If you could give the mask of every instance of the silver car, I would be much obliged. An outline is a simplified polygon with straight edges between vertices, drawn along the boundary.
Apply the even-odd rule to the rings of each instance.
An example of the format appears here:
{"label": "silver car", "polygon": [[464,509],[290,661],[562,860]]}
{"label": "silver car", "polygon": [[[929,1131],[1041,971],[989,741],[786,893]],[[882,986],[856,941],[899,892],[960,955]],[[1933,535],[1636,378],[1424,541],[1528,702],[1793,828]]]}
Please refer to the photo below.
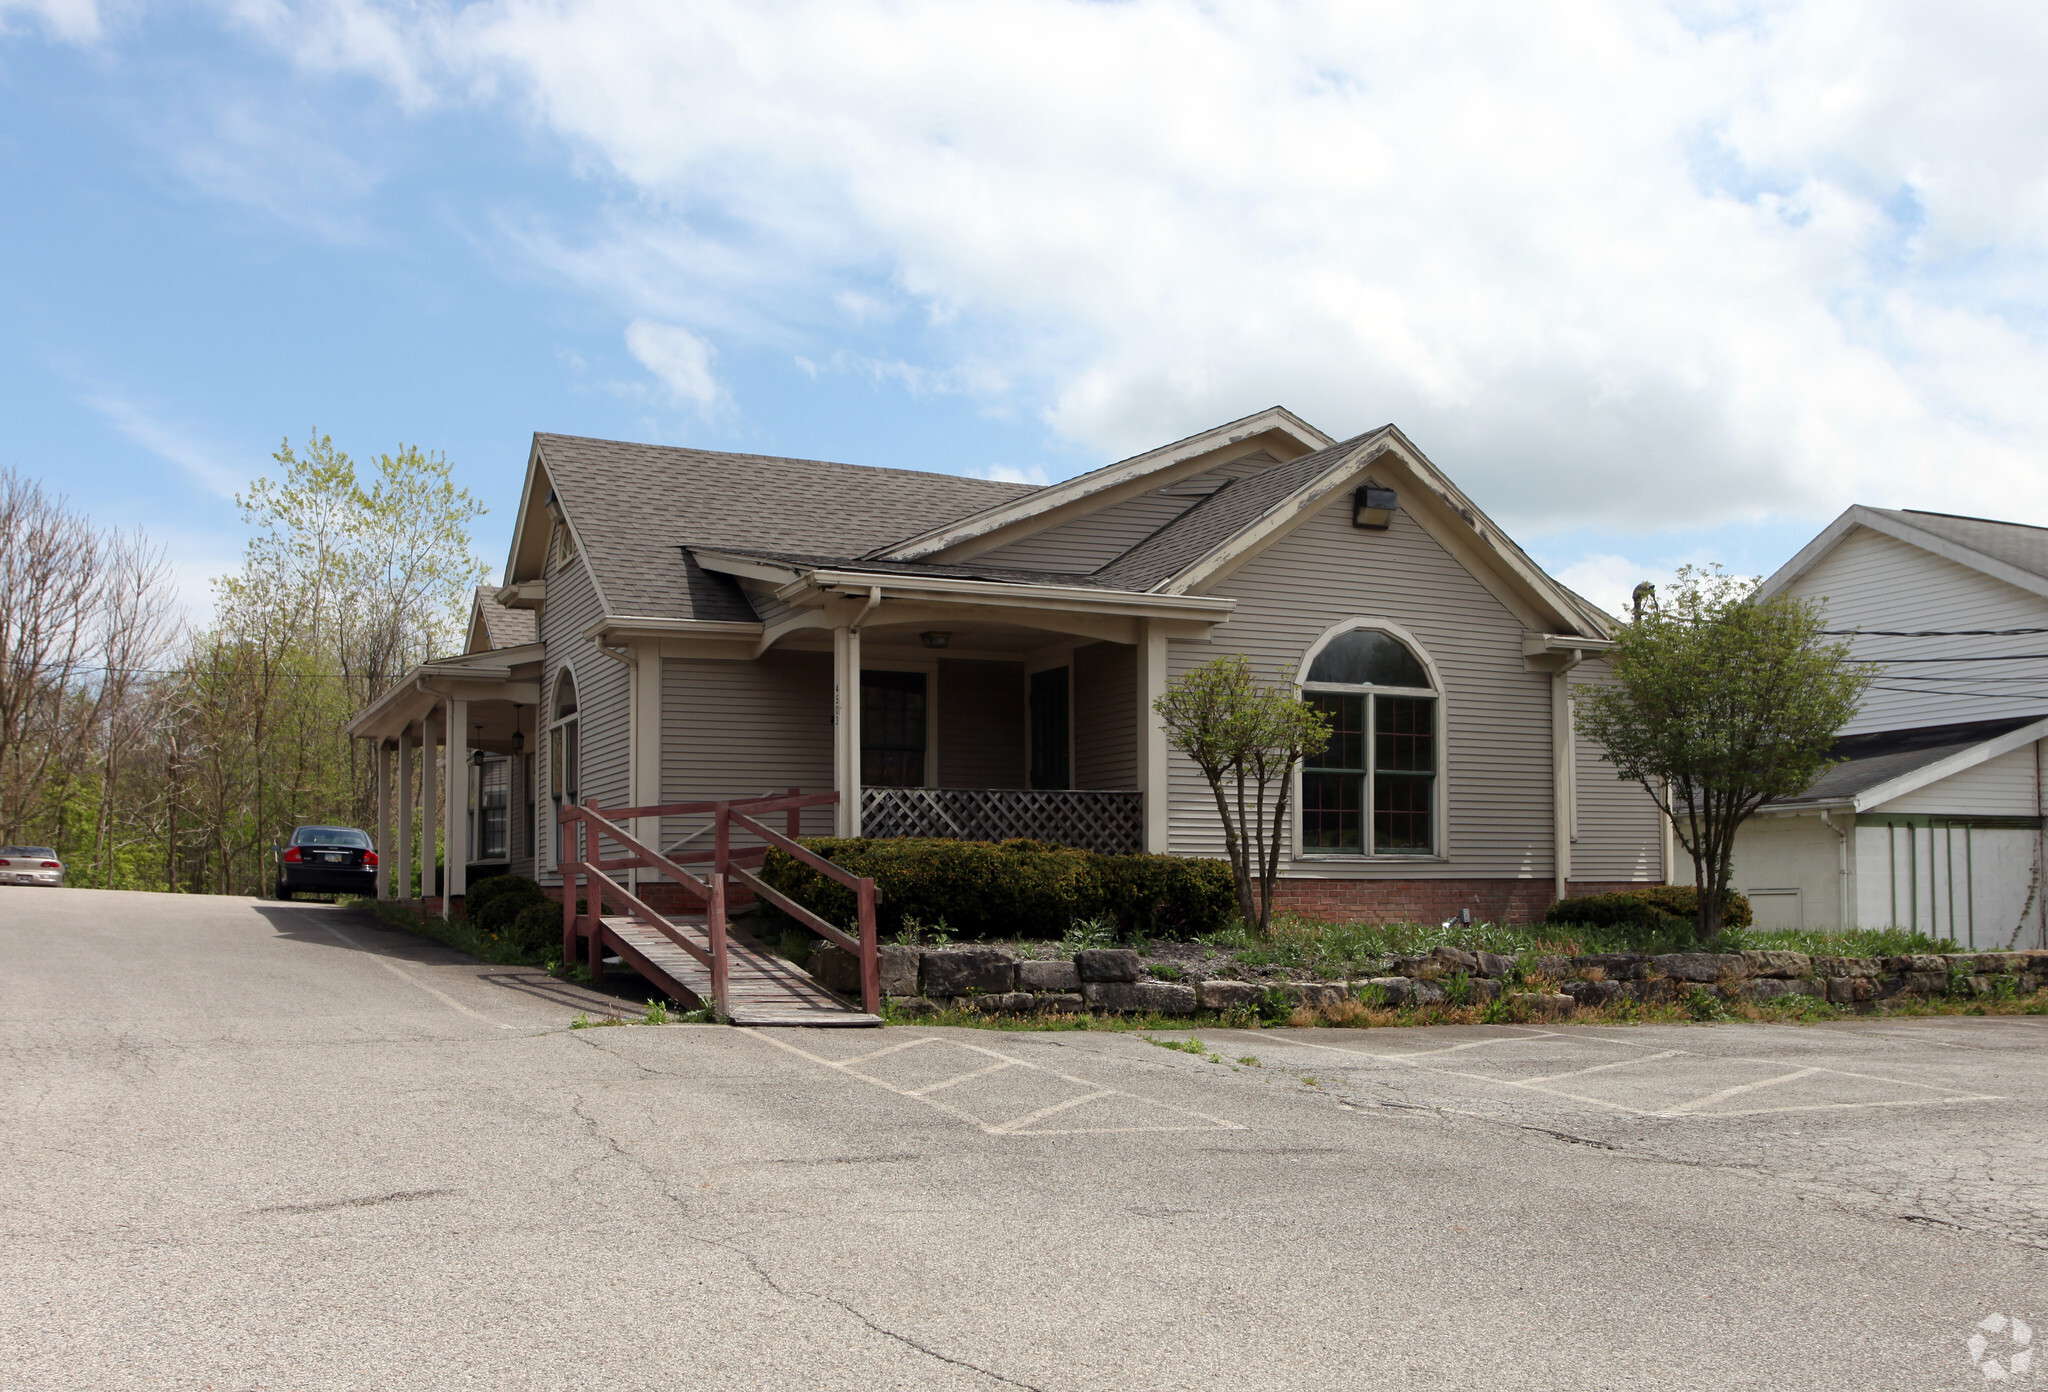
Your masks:
{"label": "silver car", "polygon": [[21,845],[0,846],[0,885],[5,883],[62,886],[64,882],[64,868],[53,848]]}

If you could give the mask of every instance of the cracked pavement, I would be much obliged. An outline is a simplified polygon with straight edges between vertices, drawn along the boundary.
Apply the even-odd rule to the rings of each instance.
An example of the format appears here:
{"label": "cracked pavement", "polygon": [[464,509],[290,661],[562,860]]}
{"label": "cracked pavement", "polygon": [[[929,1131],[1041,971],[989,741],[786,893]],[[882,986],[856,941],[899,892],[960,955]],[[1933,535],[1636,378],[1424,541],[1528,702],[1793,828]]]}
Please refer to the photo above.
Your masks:
{"label": "cracked pavement", "polygon": [[2048,1017],[1757,1025],[1195,1032],[1207,1056],[1114,1034],[567,1027],[614,1002],[526,970],[488,966],[328,906],[32,889],[0,891],[0,1389],[1130,1388],[1961,1388],[1983,1383],[1965,1341],[1997,1312],[2048,1329]]}

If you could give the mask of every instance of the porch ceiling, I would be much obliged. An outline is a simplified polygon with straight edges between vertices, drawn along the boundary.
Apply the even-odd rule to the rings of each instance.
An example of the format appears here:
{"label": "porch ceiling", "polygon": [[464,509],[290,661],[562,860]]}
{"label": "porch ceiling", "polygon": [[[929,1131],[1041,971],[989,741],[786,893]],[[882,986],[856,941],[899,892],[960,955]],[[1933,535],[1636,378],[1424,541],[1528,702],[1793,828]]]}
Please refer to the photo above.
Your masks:
{"label": "porch ceiling", "polygon": [[[485,724],[484,740],[508,740],[514,729],[515,707],[536,707],[539,702],[540,663],[536,660],[494,663],[453,660],[430,663],[414,669],[356,716],[345,728],[350,737],[381,740],[398,738],[449,698],[467,701],[472,740],[478,723]],[[533,724],[530,710],[521,719],[521,724],[531,738]],[[499,650],[525,655],[529,649]],[[530,646],[537,656],[538,644]]]}

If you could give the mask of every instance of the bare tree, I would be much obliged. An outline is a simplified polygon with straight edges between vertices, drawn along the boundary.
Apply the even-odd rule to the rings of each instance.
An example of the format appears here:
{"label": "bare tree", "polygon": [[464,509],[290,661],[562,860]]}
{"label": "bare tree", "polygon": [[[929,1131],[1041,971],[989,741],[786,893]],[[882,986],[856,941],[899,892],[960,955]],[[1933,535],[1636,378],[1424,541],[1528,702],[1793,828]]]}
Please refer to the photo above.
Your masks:
{"label": "bare tree", "polygon": [[46,792],[48,776],[79,736],[69,699],[94,665],[103,631],[97,623],[106,575],[105,548],[89,524],[35,482],[12,469],[0,473],[0,840],[14,839],[25,817]]}

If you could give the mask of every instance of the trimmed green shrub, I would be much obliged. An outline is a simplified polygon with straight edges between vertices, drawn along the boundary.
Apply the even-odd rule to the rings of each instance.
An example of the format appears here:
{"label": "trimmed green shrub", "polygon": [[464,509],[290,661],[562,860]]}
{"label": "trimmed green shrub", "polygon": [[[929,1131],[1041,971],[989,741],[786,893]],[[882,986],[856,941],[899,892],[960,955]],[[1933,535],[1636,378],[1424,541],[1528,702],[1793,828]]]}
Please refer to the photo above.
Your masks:
{"label": "trimmed green shrub", "polygon": [[527,902],[501,932],[501,939],[527,959],[539,960],[560,955],[562,936],[562,909],[558,902],[544,897],[536,902]]}
{"label": "trimmed green shrub", "polygon": [[[874,878],[882,897],[878,915],[884,932],[896,931],[907,916],[928,924],[941,919],[964,937],[1058,938],[1075,918],[1114,917],[1125,936],[1185,937],[1215,930],[1228,921],[1236,905],[1230,870],[1226,862],[1159,855],[1105,855],[1022,838],[999,843],[915,838],[805,838],[805,847],[858,875]],[[770,851],[761,875],[768,884],[832,922],[849,925],[856,915],[853,892],[779,851]]]}
{"label": "trimmed green shrub", "polygon": [[[1641,930],[1644,936],[1690,930],[1697,917],[1697,889],[1691,886],[1646,886],[1640,889],[1563,899],[1552,904],[1544,916],[1544,923]],[[1724,898],[1723,925],[1733,930],[1752,926],[1753,914],[1745,895],[1731,889]]]}
{"label": "trimmed green shrub", "polygon": [[471,887],[464,899],[465,916],[479,932],[502,934],[519,915],[533,905],[551,902],[536,882],[522,876],[494,875]]}

